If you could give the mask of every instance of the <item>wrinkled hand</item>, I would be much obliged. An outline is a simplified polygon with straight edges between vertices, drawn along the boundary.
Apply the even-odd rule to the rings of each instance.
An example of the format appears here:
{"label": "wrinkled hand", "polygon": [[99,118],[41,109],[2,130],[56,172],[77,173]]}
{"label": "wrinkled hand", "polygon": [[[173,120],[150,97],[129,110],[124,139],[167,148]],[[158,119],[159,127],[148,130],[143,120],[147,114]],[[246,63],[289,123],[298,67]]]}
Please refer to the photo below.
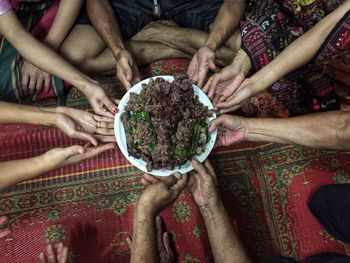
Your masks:
{"label": "wrinkled hand", "polygon": [[195,172],[190,173],[190,177],[188,187],[195,201],[199,207],[207,206],[216,205],[220,202],[220,198],[217,184],[217,180],[215,172],[209,161],[205,160],[204,165],[197,160],[193,158],[192,163]]}
{"label": "wrinkled hand", "polygon": [[53,248],[51,244],[47,246],[47,250],[46,248],[47,257],[43,252],[39,254],[39,259],[38,263],[66,263],[68,260],[68,248],[65,246],[64,246],[62,242],[60,242]]}
{"label": "wrinkled hand", "polygon": [[104,117],[93,114],[86,111],[76,109],[67,107],[58,107],[56,110],[59,114],[56,121],[56,127],[68,135],[69,137],[83,140],[88,141],[94,145],[97,146],[96,138],[103,142],[115,142],[114,129],[114,119],[109,117]]}
{"label": "wrinkled hand", "polygon": [[115,143],[110,143],[94,147],[85,148],[77,145],[65,148],[56,148],[48,151],[41,156],[43,165],[48,171],[63,167],[69,165],[75,164],[87,159],[94,157],[104,152],[115,148]]}
{"label": "wrinkled hand", "polygon": [[223,102],[233,94],[235,93],[245,79],[246,74],[248,73],[251,68],[250,60],[247,54],[242,50],[240,50],[235,57],[232,63],[228,66],[221,70],[220,72],[215,74],[209,79],[204,88],[203,91],[208,94],[208,98],[213,99],[214,106],[218,103]]}
{"label": "wrinkled hand", "polygon": [[[160,263],[173,263],[174,261],[174,256],[170,243],[169,233],[167,232],[163,232],[163,224],[162,220],[160,216],[156,216],[156,228],[157,242],[157,246],[159,254]],[[126,240],[126,241],[131,251],[132,247],[132,240],[129,236]]]}
{"label": "wrinkled hand", "polygon": [[190,79],[196,82],[199,87],[202,87],[204,83],[206,77],[209,70],[214,70],[216,69],[215,60],[215,52],[210,49],[211,48],[205,46],[201,48],[200,48],[196,54],[193,57],[189,66],[187,73],[188,74]]}
{"label": "wrinkled hand", "polygon": [[226,99],[226,101],[217,102],[216,105],[216,109],[218,109],[218,114],[222,114],[238,110],[240,108],[249,101],[252,97],[258,93],[259,93],[259,89],[255,85],[251,83],[250,79],[247,79],[243,81],[243,82],[231,96]]}
{"label": "wrinkled hand", "polygon": [[247,140],[248,127],[247,123],[244,118],[231,115],[222,115],[212,121],[209,128],[209,132],[213,132],[214,130],[218,129],[218,138],[216,143],[216,147],[224,146],[228,146]]}
{"label": "wrinkled hand", "polygon": [[166,207],[177,199],[181,192],[186,186],[188,182],[188,178],[187,174],[182,175],[178,172],[167,177],[161,178],[163,179],[158,179],[148,174],[144,174],[144,176],[141,180],[141,183],[146,186],[146,188],[139,198],[138,202],[137,204],[145,209],[152,214],[156,215]]}
{"label": "wrinkled hand", "polygon": [[1,228],[5,228],[3,227],[7,224],[8,220],[6,216],[0,216],[0,239],[4,238],[5,237],[12,232],[8,229],[1,230]]}
{"label": "wrinkled hand", "polygon": [[21,68],[22,77],[21,81],[22,89],[23,90],[25,94],[32,94],[30,95],[39,94],[41,91],[43,87],[46,93],[47,92],[48,92],[51,86],[51,76],[50,74],[46,72],[41,70],[29,62],[25,60],[23,60],[23,64]]}
{"label": "wrinkled hand", "polygon": [[96,82],[94,82],[90,81],[88,85],[86,86],[84,90],[84,94],[87,98],[95,113],[101,116],[109,117],[114,118],[114,114],[118,112],[118,108],[117,107],[111,100],[101,86]]}
{"label": "wrinkled hand", "polygon": [[140,81],[138,67],[137,69],[137,65],[132,56],[128,51],[124,50],[120,51],[117,57],[116,71],[118,79],[122,82],[123,85],[127,90],[131,88],[132,86]]}

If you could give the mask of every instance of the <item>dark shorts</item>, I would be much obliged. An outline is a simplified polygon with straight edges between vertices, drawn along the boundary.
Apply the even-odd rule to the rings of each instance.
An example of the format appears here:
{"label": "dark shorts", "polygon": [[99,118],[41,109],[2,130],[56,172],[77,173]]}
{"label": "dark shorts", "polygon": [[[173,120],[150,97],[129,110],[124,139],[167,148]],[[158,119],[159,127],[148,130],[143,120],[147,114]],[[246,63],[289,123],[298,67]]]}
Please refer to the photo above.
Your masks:
{"label": "dark shorts", "polygon": [[[160,19],[172,20],[180,26],[183,27],[193,28],[204,31],[209,32],[209,28],[215,19],[224,0],[157,0],[161,7],[161,18],[158,17],[153,14],[153,0],[111,0],[110,2],[118,20],[122,35],[125,41],[131,38],[145,26],[150,22]],[[89,20],[86,11],[83,10],[78,19],[77,24],[89,24]]]}

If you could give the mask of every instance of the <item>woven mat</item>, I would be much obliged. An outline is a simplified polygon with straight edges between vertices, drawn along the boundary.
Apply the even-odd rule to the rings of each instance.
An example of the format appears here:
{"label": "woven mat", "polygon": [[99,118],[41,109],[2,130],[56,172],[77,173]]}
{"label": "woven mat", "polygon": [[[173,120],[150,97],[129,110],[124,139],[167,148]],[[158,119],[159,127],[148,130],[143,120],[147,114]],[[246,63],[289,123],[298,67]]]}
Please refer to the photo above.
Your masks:
{"label": "woven mat", "polygon": [[[39,253],[44,250],[47,244],[62,241],[70,248],[69,262],[90,263],[129,262],[130,252],[125,242],[125,237],[132,234],[133,204],[143,189],[140,183],[141,172],[128,163],[117,148],[80,164],[60,169],[0,192],[0,214],[9,216],[12,233],[5,239],[0,240],[0,262],[22,263],[27,262],[36,262]],[[350,182],[350,157],[348,153],[320,151],[296,147],[265,143],[243,143],[234,147],[217,149],[210,157],[217,171],[223,200],[235,227],[241,236],[249,253],[256,262],[276,253],[300,258],[323,251],[348,252],[349,248],[330,237],[311,215],[307,208],[307,201],[313,191],[323,184]],[[166,228],[171,234],[177,257],[176,262],[213,262],[204,224],[198,210],[188,191],[184,191],[178,200],[162,213]],[[32,157],[55,147],[61,147],[76,144],[56,129],[29,125],[0,126],[0,161]],[[181,59],[156,62],[142,71],[144,76],[167,74],[183,71],[189,62]],[[87,103],[78,91],[72,89],[68,102],[69,106],[87,109]],[[106,85],[109,91],[118,98],[122,95],[121,89],[115,89],[115,82],[106,78]]]}

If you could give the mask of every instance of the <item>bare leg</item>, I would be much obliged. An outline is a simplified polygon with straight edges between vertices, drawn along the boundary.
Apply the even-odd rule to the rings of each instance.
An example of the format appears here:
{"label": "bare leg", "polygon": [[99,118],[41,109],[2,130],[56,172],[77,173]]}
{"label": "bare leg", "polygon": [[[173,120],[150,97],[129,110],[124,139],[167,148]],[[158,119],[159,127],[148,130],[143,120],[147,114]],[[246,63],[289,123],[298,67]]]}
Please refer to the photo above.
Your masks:
{"label": "bare leg", "polygon": [[[133,40],[152,41],[159,42],[181,51],[190,55],[193,55],[198,49],[204,45],[208,37],[208,33],[199,30],[187,28],[182,28],[177,26],[167,25],[157,22],[150,22],[146,27],[133,37]],[[238,29],[231,38],[227,41],[223,47],[218,50],[216,55],[219,61],[225,64],[231,63],[234,55],[240,47],[241,43],[241,35]]]}
{"label": "bare leg", "polygon": [[[110,50],[106,46],[104,42],[95,31],[94,28],[88,25],[77,25],[72,31],[61,47],[60,52],[66,59],[86,73],[95,76],[109,74],[115,72],[116,61]],[[149,41],[135,41],[131,40],[126,43],[127,48],[133,55],[139,66],[147,64],[164,58],[179,57],[190,57],[186,54],[161,43]]]}

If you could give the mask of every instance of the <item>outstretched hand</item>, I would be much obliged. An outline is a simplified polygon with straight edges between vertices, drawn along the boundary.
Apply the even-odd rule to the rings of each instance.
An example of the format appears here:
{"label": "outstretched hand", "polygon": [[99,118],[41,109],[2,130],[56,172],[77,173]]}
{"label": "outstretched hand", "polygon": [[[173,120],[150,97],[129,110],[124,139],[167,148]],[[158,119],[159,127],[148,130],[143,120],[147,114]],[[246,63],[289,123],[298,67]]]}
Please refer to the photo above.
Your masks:
{"label": "outstretched hand", "polygon": [[195,171],[191,172],[188,187],[195,201],[199,207],[209,206],[218,204],[220,200],[219,192],[218,191],[217,180],[215,172],[209,161],[207,159],[204,163],[204,165],[200,163],[197,159],[193,159],[192,164]]}
{"label": "outstretched hand", "polygon": [[218,138],[216,143],[216,147],[225,146],[229,146],[246,140],[248,132],[248,127],[246,122],[244,118],[231,115],[222,115],[212,121],[209,128],[209,132],[212,132],[218,129]]}
{"label": "outstretched hand", "polygon": [[210,70],[214,70],[216,69],[215,60],[215,52],[213,51],[208,47],[204,46],[204,47],[200,48],[197,52],[193,57],[190,63],[187,73],[190,79],[196,82],[199,87],[202,88],[207,75],[209,71]]}
{"label": "outstretched hand", "polygon": [[161,211],[167,206],[176,200],[176,199],[180,194],[182,190],[186,187],[188,182],[188,178],[187,174],[181,175],[180,173],[176,173],[166,177],[159,179],[153,176],[145,173],[143,177],[140,182],[147,187],[146,188],[139,198],[138,204],[152,214],[157,215]]}
{"label": "outstretched hand", "polygon": [[86,111],[76,109],[67,107],[58,107],[56,110],[59,115],[56,120],[55,126],[68,135],[69,137],[79,139],[90,142],[92,145],[97,146],[97,139],[102,142],[115,142],[114,129],[114,119],[110,117],[104,117],[93,114]]}

